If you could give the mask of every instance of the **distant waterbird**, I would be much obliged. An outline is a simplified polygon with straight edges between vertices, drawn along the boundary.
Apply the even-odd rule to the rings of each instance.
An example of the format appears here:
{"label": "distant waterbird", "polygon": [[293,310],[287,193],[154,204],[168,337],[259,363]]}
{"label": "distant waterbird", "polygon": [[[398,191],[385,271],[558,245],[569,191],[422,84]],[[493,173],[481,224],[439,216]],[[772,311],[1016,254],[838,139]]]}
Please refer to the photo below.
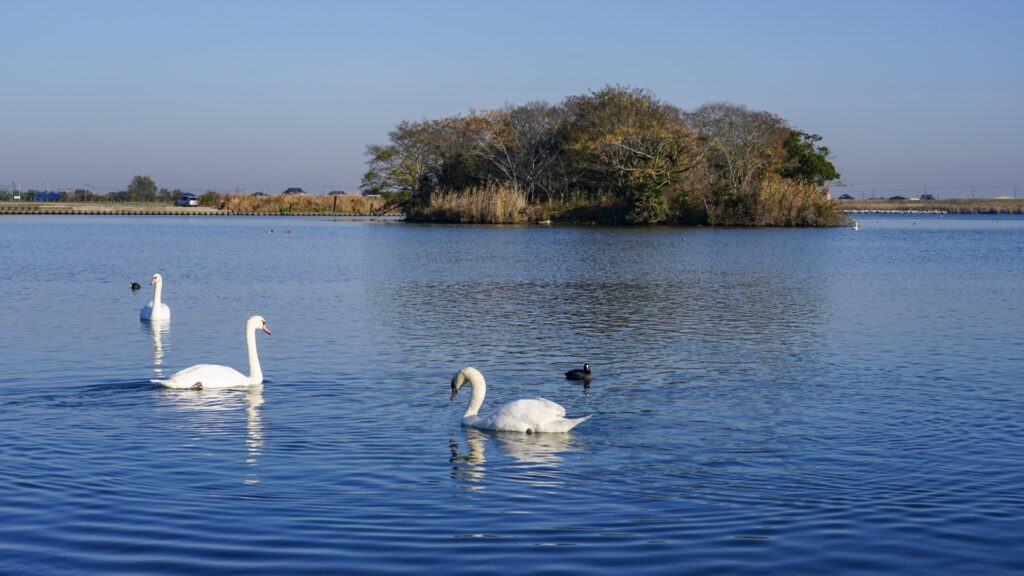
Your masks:
{"label": "distant waterbird", "polygon": [[503,405],[491,413],[481,417],[477,414],[485,398],[486,388],[484,377],[480,371],[471,367],[465,367],[455,374],[451,381],[451,400],[455,399],[461,387],[468,381],[472,389],[471,399],[462,419],[462,425],[489,430],[532,433],[551,432],[567,432],[588,419],[590,415],[581,418],[571,419],[565,418],[566,411],[561,405],[543,398],[519,399]]}
{"label": "distant waterbird", "polygon": [[565,372],[565,378],[570,380],[581,381],[588,383],[594,376],[593,372],[591,371],[589,363],[584,363],[582,369],[575,369]]}
{"label": "distant waterbird", "polygon": [[169,306],[161,301],[162,289],[162,277],[159,273],[155,273],[152,277],[150,283],[154,288],[154,295],[152,300],[140,310],[140,320],[170,320],[170,311]]}
{"label": "distant waterbird", "polygon": [[132,283],[131,281],[131,290],[134,291],[141,289],[141,285],[138,283],[133,281]]}
{"label": "distant waterbird", "polygon": [[859,224],[857,221],[853,221],[851,228],[856,231],[859,230]]}

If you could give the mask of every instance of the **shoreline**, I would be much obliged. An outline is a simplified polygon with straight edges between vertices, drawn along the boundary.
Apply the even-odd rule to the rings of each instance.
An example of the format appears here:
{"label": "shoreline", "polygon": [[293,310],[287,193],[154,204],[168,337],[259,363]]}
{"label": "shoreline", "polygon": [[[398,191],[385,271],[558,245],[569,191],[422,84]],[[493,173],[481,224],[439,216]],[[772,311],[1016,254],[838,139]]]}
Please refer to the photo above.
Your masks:
{"label": "shoreline", "polygon": [[942,200],[836,200],[843,212],[847,214],[935,214],[942,215],[965,214],[1024,214],[1024,199],[964,199]]}
{"label": "shoreline", "polygon": [[200,206],[188,207],[146,203],[90,203],[6,201],[0,203],[0,215],[123,215],[138,216],[142,215],[207,216],[336,216],[340,217],[371,216],[364,213],[304,211],[287,212],[253,211],[237,211]]}
{"label": "shoreline", "polygon": [[[401,217],[401,214],[368,214],[364,212],[341,212],[279,209],[275,211],[221,209],[203,206],[187,207],[150,203],[97,203],[2,201],[0,205],[0,215],[120,215],[139,216],[143,215],[176,216],[286,216],[373,217],[378,216]],[[860,214],[981,215],[1003,214],[1008,215],[1024,215],[1024,199],[971,199],[967,200],[926,200],[922,201],[876,200],[845,200],[837,201],[842,212],[849,215]]]}

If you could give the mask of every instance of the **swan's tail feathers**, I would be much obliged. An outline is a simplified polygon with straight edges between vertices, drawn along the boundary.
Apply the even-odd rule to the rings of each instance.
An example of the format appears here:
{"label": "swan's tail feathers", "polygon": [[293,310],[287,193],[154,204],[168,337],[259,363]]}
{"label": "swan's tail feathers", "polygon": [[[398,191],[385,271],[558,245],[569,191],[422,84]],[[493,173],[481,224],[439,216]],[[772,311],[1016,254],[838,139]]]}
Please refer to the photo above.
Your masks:
{"label": "swan's tail feathers", "polygon": [[173,380],[169,379],[150,379],[150,383],[159,384],[167,388],[177,389],[182,387],[180,384]]}
{"label": "swan's tail feathers", "polygon": [[566,426],[565,431],[573,430],[573,428],[589,419],[593,414],[579,418],[571,419],[565,419],[564,421]]}

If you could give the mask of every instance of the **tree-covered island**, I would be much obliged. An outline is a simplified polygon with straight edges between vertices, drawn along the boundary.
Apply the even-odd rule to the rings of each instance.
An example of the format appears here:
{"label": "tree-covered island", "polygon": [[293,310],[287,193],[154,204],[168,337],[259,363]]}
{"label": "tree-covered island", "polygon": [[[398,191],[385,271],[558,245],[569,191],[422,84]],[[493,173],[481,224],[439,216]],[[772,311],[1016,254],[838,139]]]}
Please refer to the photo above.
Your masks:
{"label": "tree-covered island", "polygon": [[389,144],[367,146],[368,168],[361,186],[364,193],[381,194],[400,206],[410,221],[513,223],[542,221],[647,224],[698,224],[752,226],[835,226],[845,222],[840,206],[829,198],[826,186],[840,177],[818,135],[802,132],[777,115],[732,104],[711,102],[689,113],[660,100],[646,90],[611,85],[595,92],[566,98],[560,105],[538,102],[432,120],[402,121],[389,135]]}

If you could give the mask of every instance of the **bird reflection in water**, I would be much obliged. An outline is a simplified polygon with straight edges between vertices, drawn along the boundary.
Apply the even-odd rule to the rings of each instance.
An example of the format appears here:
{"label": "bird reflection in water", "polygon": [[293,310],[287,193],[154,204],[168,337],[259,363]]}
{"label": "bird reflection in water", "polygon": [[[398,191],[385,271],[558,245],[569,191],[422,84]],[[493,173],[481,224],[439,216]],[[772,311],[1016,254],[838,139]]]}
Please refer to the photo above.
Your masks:
{"label": "bird reflection in water", "polygon": [[451,456],[449,461],[452,465],[451,477],[459,487],[469,490],[484,490],[487,475],[485,454],[488,442],[496,444],[499,455],[511,459],[515,464],[509,469],[512,476],[517,480],[540,486],[560,485],[560,466],[564,459],[564,454],[583,450],[586,443],[569,433],[552,433],[526,434],[514,432],[503,432],[485,431],[469,427],[462,427],[465,436],[466,452],[462,450],[457,438],[451,438],[449,444]]}
{"label": "bird reflection in water", "polygon": [[172,408],[189,415],[189,419],[195,432],[206,435],[216,435],[235,434],[237,429],[237,420],[234,415],[244,407],[246,420],[245,425],[245,442],[246,454],[245,463],[248,468],[242,483],[249,485],[260,484],[260,479],[257,473],[258,460],[266,446],[261,407],[264,403],[263,385],[259,384],[244,389],[176,390],[161,388],[160,395],[169,401]]}
{"label": "bird reflection in water", "polygon": [[170,319],[160,319],[158,320],[152,320],[148,323],[140,323],[140,327],[143,332],[150,332],[153,346],[153,369],[155,378],[162,378],[164,371],[163,367],[164,349],[164,338],[170,335]]}
{"label": "bird reflection in water", "polygon": [[451,438],[449,444],[451,455],[449,461],[452,465],[451,477],[459,487],[469,490],[484,490],[485,470],[485,457],[484,453],[486,438],[483,432],[472,428],[466,428],[466,444],[468,449],[466,453],[461,453],[459,444],[455,438]]}
{"label": "bird reflection in water", "polygon": [[257,457],[261,455],[266,445],[263,432],[263,426],[260,408],[264,402],[263,395],[263,384],[248,387],[246,391],[246,425],[247,435],[246,440],[247,456],[246,463],[252,466],[257,466]]}

